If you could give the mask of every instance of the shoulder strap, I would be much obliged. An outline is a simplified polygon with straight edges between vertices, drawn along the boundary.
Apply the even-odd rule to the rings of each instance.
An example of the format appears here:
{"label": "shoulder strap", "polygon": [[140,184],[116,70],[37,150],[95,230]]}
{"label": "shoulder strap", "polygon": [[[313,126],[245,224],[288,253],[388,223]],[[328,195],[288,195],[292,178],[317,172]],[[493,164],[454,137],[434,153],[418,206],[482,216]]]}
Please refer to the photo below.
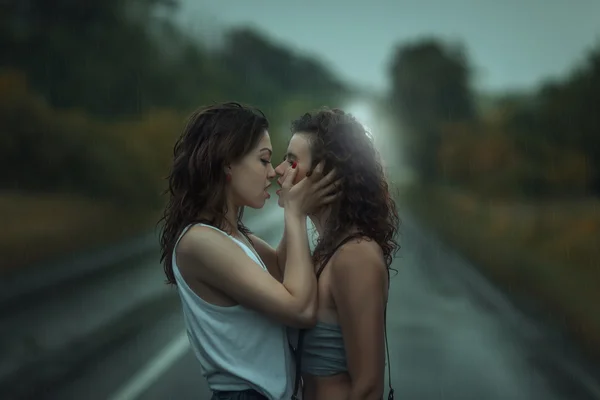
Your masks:
{"label": "shoulder strap", "polygon": [[384,335],[386,351],[387,362],[388,376],[388,385],[389,387],[388,400],[394,400],[394,390],[392,386],[391,379],[392,381],[391,370],[391,363],[389,353],[389,349],[387,335],[387,323],[386,319],[387,315],[387,303],[386,306],[384,310]]}
{"label": "shoulder strap", "polygon": [[[300,328],[298,336],[298,340],[295,352],[295,361],[296,367],[294,389],[291,399],[294,400],[299,400],[298,393],[300,387],[301,375],[301,357],[303,349],[303,341],[305,330]],[[364,236],[360,232],[347,237],[339,243],[329,255],[323,260],[319,269],[316,274],[317,282],[325,267],[337,250],[342,246],[351,240],[357,238]],[[391,372],[390,361],[387,337],[387,324],[386,320],[387,310],[387,304],[384,311],[384,334],[388,367],[388,383],[390,391],[389,390],[388,400],[394,400],[394,391],[391,385]]]}

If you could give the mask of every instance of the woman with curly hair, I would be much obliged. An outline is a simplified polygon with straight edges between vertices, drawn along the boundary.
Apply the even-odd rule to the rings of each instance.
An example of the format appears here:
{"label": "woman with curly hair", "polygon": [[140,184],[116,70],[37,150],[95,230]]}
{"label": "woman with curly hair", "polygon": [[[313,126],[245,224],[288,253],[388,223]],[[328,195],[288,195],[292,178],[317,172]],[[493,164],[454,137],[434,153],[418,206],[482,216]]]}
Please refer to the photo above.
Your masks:
{"label": "woman with curly hair", "polygon": [[294,369],[285,326],[304,328],[314,325],[317,299],[315,278],[306,229],[306,220],[309,213],[336,199],[334,172],[322,178],[319,166],[314,178],[303,179],[292,187],[292,181],[297,181],[295,166],[288,166],[279,204],[284,206],[285,252],[277,251],[249,231],[242,222],[244,206],[261,209],[269,197],[267,189],[276,175],[271,164],[272,150],[266,117],[258,110],[235,103],[225,103],[201,108],[193,114],[174,148],[174,159],[169,178],[169,200],[164,212],[161,236],[162,260],[168,283],[176,285],[181,301],[188,338],[215,399],[229,400],[288,399],[292,396]]}
{"label": "woman with curly hair", "polygon": [[[389,272],[394,254],[399,246],[395,239],[399,221],[395,203],[389,192],[389,188],[378,153],[365,127],[352,116],[337,109],[324,109],[314,113],[307,113],[292,123],[292,134],[284,160],[276,169],[280,185],[286,178],[290,164],[296,164],[298,170],[295,182],[311,175],[317,165],[323,163],[325,172],[335,169],[342,180],[339,199],[309,215],[318,233],[318,239],[313,255],[313,260],[318,283],[317,325],[313,328],[299,331],[299,340],[291,343],[301,357],[296,357],[304,384],[303,393],[304,400],[352,399],[381,399],[384,391],[385,359],[386,348],[385,317],[389,284]],[[299,374],[295,382],[296,390],[300,390]],[[391,386],[389,398],[394,398]]]}

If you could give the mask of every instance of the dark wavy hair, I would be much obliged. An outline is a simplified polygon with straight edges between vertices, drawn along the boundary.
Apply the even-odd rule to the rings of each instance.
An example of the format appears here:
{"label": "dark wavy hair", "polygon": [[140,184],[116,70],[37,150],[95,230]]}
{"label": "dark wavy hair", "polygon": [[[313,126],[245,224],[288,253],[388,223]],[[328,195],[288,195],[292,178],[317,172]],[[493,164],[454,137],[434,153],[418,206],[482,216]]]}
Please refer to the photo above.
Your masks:
{"label": "dark wavy hair", "polygon": [[[250,152],[258,143],[269,126],[268,120],[260,110],[233,102],[229,102],[200,108],[191,115],[185,128],[174,146],[172,167],[168,178],[168,188],[165,192],[169,198],[162,217],[158,222],[162,224],[160,237],[161,253],[161,260],[169,284],[176,284],[173,272],[172,255],[179,236],[185,227],[195,222],[202,222],[223,229],[230,230],[225,219],[227,211],[225,192],[226,177],[224,167],[229,164],[238,161]],[[237,229],[248,238],[249,231],[242,222],[243,210],[242,206],[237,219]],[[211,216],[207,219],[200,219],[200,213]]]}
{"label": "dark wavy hair", "polygon": [[319,162],[324,161],[324,173],[334,168],[343,180],[341,190],[343,196],[332,205],[331,214],[326,222],[323,233],[318,240],[313,255],[313,260],[316,266],[333,254],[336,244],[352,229],[357,228],[361,237],[373,240],[381,247],[389,273],[394,256],[399,247],[396,237],[400,222],[395,202],[390,192],[379,154],[375,147],[371,136],[364,126],[351,115],[339,109],[324,108],[314,112],[305,114],[291,124],[292,134],[297,133],[307,135],[312,158],[309,174]]}

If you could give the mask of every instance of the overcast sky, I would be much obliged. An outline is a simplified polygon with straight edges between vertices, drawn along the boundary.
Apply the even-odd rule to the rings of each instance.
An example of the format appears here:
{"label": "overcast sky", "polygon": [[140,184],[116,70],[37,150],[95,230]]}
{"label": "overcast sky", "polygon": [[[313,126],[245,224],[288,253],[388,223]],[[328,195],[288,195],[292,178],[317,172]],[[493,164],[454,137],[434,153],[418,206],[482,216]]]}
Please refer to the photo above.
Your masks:
{"label": "overcast sky", "polygon": [[235,24],[251,24],[257,26],[276,40],[318,56],[347,81],[381,90],[387,87],[387,65],[396,44],[425,35],[435,35],[464,42],[477,73],[476,83],[479,88],[487,90],[529,88],[546,78],[564,75],[584,56],[584,52],[600,39],[600,0],[372,0],[368,1],[338,0],[181,0],[180,18],[200,31],[211,32],[217,27]]}

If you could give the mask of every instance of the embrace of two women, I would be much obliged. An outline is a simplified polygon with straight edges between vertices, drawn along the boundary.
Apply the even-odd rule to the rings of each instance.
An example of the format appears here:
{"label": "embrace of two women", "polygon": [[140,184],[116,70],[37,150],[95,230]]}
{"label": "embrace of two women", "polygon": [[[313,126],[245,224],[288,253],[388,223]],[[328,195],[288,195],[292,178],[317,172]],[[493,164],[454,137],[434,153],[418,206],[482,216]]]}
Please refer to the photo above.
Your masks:
{"label": "embrace of two women", "polygon": [[[257,109],[235,103],[224,103],[201,108],[192,115],[174,147],[173,162],[169,177],[168,202],[163,216],[161,234],[162,260],[168,282],[175,285],[180,296],[187,334],[214,399],[240,400],[261,399],[352,400],[379,399],[383,398],[386,360],[385,319],[391,262],[398,247],[396,240],[399,218],[378,153],[365,127],[352,116],[338,109],[324,109],[303,115],[291,123],[291,135],[285,155],[274,162],[267,117]],[[284,209],[284,234],[275,249],[245,227],[241,217],[245,207],[261,209],[269,198],[268,187],[277,184],[278,205]],[[319,234],[316,246],[311,253],[307,229],[309,217]]]}

